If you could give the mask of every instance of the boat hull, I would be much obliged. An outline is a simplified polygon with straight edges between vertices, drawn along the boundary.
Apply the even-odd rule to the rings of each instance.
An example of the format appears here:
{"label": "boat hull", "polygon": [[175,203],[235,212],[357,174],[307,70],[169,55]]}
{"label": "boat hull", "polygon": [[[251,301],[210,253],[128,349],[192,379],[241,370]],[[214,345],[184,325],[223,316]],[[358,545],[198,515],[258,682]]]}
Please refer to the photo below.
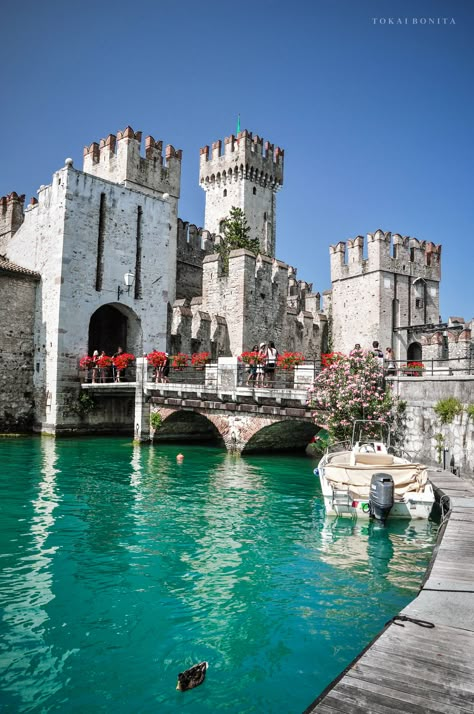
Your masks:
{"label": "boat hull", "polygon": [[[320,480],[326,513],[330,516],[357,518],[368,520],[371,516],[368,497],[353,497],[348,493],[344,494],[325,478],[325,469],[322,463],[316,471]],[[397,519],[425,519],[429,518],[435,498],[431,484],[427,482],[421,491],[409,491],[396,499],[388,515],[388,520]]]}

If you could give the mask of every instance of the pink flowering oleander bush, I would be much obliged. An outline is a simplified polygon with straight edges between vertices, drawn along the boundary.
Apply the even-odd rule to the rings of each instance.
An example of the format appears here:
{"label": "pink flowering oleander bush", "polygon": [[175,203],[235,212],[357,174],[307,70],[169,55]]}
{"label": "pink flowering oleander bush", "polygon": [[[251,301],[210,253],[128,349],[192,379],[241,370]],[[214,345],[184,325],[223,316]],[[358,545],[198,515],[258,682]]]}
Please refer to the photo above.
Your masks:
{"label": "pink flowering oleander bush", "polygon": [[392,393],[390,385],[386,385],[383,378],[383,367],[381,361],[369,352],[350,356],[339,355],[337,360],[331,362],[318,376],[309,390],[308,401],[309,406],[317,411],[314,415],[319,424],[321,419],[320,411],[324,413],[324,420],[332,441],[342,441],[352,437],[353,421],[361,419],[387,422],[392,425],[397,417],[397,402]]}

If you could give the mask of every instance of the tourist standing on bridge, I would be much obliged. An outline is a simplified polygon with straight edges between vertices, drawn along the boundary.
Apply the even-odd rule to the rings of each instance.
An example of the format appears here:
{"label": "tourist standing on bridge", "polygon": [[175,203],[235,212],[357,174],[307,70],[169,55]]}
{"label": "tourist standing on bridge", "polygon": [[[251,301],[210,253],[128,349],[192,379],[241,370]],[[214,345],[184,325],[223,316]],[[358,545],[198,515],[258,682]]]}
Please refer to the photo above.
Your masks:
{"label": "tourist standing on bridge", "polygon": [[[250,363],[248,366],[248,371],[247,386],[250,386],[251,383],[255,384],[257,373],[257,363]],[[252,353],[258,354],[259,350],[259,345],[255,344],[252,348]]]}
{"label": "tourist standing on bridge", "polygon": [[266,352],[267,348],[265,343],[263,341],[260,345],[258,353],[259,361],[257,365],[256,374],[256,386],[264,387],[264,380],[266,357],[267,357]]}
{"label": "tourist standing on bridge", "polygon": [[277,350],[273,341],[270,341],[266,350],[266,363],[265,367],[266,381],[266,386],[271,387],[275,386],[274,385],[276,364],[277,360],[278,354]]}

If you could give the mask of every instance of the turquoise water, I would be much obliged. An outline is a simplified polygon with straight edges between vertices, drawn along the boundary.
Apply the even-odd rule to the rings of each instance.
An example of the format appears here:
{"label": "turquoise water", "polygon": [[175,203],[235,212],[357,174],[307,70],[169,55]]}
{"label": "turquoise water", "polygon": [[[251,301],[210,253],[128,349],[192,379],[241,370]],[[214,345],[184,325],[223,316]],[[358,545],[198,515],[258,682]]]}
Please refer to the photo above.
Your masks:
{"label": "turquoise water", "polygon": [[[164,713],[171,712],[247,714],[251,712],[289,714],[301,712],[396,612],[414,597],[428,564],[435,538],[435,527],[426,523],[395,523],[384,529],[326,519],[311,460],[295,457],[233,457],[218,449],[186,446],[184,464],[176,465],[177,446],[138,447],[123,439],[25,439],[0,441],[1,567],[0,682],[1,712],[83,712]],[[205,659],[210,664],[204,685],[185,693],[175,691],[177,672]]]}

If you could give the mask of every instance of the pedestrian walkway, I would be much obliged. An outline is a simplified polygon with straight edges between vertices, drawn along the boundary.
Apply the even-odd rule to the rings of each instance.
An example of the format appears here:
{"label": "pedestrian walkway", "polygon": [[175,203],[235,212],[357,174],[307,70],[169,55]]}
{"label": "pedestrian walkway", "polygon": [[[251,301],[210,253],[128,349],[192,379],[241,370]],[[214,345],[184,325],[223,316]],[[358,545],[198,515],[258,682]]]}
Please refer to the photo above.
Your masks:
{"label": "pedestrian walkway", "polygon": [[450,511],[440,529],[438,540],[429,569],[419,595],[401,612],[363,652],[317,699],[303,714],[392,714],[396,712],[407,714],[465,714],[474,710],[474,484],[445,471],[430,471],[429,477],[439,497]]}

